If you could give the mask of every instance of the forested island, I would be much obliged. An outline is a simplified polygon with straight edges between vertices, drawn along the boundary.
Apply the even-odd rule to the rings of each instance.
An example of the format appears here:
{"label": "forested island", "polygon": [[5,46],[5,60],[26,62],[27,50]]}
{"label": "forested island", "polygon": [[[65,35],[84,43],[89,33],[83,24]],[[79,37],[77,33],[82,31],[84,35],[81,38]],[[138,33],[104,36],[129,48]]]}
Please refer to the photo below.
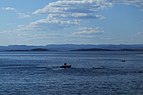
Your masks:
{"label": "forested island", "polygon": [[24,50],[5,50],[8,51],[50,51],[50,50],[42,48],[34,48],[36,49]]}
{"label": "forested island", "polygon": [[87,49],[76,49],[71,51],[143,51],[143,49],[108,49],[96,48],[91,48]]}

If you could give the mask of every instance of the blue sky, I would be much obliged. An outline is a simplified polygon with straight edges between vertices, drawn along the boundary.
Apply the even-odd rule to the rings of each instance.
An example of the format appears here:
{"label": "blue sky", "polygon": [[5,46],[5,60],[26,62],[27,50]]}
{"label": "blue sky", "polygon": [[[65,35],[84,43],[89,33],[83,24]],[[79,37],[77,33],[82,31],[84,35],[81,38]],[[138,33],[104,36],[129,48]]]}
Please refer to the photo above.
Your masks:
{"label": "blue sky", "polygon": [[38,45],[59,44],[143,44],[143,0],[1,0],[0,3],[0,45]]}

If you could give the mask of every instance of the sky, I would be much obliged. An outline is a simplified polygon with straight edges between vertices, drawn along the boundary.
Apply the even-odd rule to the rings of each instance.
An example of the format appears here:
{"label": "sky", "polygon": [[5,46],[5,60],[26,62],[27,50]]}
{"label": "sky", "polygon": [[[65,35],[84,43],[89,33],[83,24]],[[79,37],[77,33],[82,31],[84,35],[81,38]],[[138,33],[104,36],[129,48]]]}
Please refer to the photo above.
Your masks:
{"label": "sky", "polygon": [[143,44],[143,0],[1,0],[0,3],[0,45],[38,45],[59,44]]}

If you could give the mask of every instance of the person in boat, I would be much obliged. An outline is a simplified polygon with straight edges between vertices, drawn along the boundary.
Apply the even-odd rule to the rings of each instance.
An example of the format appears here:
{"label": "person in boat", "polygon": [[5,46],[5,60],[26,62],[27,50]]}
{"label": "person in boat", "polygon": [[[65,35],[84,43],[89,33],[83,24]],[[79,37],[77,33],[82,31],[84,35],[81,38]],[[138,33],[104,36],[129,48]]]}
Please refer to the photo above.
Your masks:
{"label": "person in boat", "polygon": [[126,62],[126,60],[121,60],[122,62]]}
{"label": "person in boat", "polygon": [[67,65],[68,67],[67,63],[64,63],[65,68]]}
{"label": "person in boat", "polygon": [[63,68],[70,68],[71,66],[72,65],[67,65],[67,63],[64,63],[64,65],[60,67]]}

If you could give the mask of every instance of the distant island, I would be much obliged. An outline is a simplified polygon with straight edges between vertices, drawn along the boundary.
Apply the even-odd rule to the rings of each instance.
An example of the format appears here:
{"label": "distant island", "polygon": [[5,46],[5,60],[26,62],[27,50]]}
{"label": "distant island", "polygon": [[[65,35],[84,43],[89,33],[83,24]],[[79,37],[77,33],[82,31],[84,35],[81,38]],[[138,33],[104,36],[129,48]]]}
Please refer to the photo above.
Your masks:
{"label": "distant island", "polygon": [[113,51],[111,49],[107,49],[95,48],[91,48],[87,49],[81,49],[71,50],[74,51]]}
{"label": "distant island", "polygon": [[91,48],[87,49],[80,49],[70,50],[73,51],[143,51],[143,49],[108,49],[96,48]]}
{"label": "distant island", "polygon": [[34,48],[36,49],[24,50],[5,50],[8,51],[50,51],[50,50],[42,48]]}

